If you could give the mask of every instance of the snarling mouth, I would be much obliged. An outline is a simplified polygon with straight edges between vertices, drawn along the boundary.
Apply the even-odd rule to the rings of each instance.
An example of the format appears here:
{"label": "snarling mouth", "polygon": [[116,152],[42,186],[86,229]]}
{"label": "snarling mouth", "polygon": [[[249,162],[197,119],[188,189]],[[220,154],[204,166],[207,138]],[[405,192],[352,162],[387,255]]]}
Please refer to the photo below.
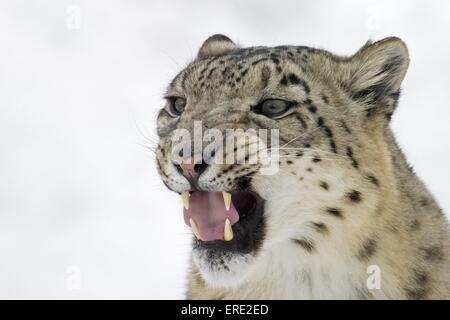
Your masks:
{"label": "snarling mouth", "polygon": [[258,247],[263,235],[263,223],[264,201],[256,192],[249,191],[214,192],[195,191],[182,193],[184,208],[184,220],[187,225],[190,226],[196,238],[195,247],[199,247],[211,249],[222,249],[228,251],[238,251],[243,253],[247,253],[253,251]]}

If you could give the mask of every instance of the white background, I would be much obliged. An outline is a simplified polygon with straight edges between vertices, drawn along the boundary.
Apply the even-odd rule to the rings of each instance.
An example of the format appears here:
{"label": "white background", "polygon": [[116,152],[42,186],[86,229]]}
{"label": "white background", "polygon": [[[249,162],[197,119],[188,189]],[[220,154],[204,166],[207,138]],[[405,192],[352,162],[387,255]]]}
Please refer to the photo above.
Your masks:
{"label": "white background", "polygon": [[[275,45],[290,44],[316,46],[342,54],[352,54],[370,38],[377,40],[392,35],[402,37],[410,49],[411,65],[404,84],[400,106],[393,120],[394,130],[410,161],[446,211],[450,213],[450,131],[448,123],[450,119],[450,1],[237,1],[109,1],[52,1],[0,0],[0,298],[183,298],[190,234],[183,222],[181,202],[176,195],[168,192],[157,177],[152,151],[142,146],[155,147],[155,114],[162,105],[161,97],[169,80],[194,57],[203,40],[215,33],[223,33],[244,45]],[[80,28],[70,19],[80,9]]]}

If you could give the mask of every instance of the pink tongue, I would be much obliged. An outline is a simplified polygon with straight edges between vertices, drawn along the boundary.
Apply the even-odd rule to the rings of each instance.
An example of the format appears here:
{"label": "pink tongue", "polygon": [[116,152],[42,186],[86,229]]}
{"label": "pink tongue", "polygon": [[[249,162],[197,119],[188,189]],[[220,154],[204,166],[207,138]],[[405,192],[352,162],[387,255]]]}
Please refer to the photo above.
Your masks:
{"label": "pink tongue", "polygon": [[189,209],[184,209],[184,221],[189,227],[191,217],[197,224],[200,235],[201,241],[223,240],[224,236],[224,232],[225,220],[228,218],[233,226],[239,219],[238,213],[232,202],[229,211],[226,210],[223,197],[222,192],[204,192],[196,191],[191,194],[189,200]]}

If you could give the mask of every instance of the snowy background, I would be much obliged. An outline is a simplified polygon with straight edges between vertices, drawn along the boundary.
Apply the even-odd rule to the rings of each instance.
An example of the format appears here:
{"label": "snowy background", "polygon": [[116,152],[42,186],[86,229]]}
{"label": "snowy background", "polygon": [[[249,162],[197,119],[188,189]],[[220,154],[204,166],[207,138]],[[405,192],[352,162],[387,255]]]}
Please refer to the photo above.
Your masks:
{"label": "snowy background", "polygon": [[450,212],[450,105],[450,1],[360,1],[166,1],[121,0],[87,1],[0,0],[0,298],[183,298],[190,234],[183,222],[180,199],[165,189],[156,174],[152,152],[144,147],[155,144],[155,116],[166,84],[196,53],[203,40],[215,33],[223,33],[244,45],[274,45],[291,44],[317,46],[342,54],[352,54],[370,38],[377,40],[392,35],[402,37],[410,49],[411,65],[404,84],[400,107],[394,117],[393,126],[401,145],[419,174],[434,193],[446,212]]}

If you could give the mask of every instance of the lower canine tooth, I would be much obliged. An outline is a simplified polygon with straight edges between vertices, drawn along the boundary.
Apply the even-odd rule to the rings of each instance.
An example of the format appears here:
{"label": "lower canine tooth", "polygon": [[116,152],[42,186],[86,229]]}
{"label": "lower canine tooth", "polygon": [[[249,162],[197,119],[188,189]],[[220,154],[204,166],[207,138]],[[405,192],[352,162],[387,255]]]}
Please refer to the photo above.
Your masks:
{"label": "lower canine tooth", "polygon": [[226,219],[224,229],[224,240],[227,241],[231,241],[233,238],[234,237],[232,227],[230,222],[229,219]]}
{"label": "lower canine tooth", "polygon": [[191,217],[190,219],[190,225],[193,232],[197,239],[201,240],[200,235],[198,229],[198,227],[194,220]]}
{"label": "lower canine tooth", "polygon": [[227,212],[230,208],[231,204],[231,194],[227,192],[222,192],[224,200],[224,202]]}
{"label": "lower canine tooth", "polygon": [[183,192],[182,194],[182,198],[184,207],[186,210],[189,209],[189,192]]}

